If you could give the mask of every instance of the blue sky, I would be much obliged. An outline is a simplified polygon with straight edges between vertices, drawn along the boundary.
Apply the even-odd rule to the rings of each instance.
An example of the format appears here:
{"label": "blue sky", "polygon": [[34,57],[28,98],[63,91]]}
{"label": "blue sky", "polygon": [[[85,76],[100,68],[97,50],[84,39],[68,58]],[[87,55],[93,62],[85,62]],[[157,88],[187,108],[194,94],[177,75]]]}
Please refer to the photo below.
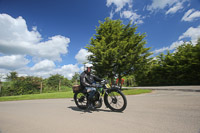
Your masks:
{"label": "blue sky", "polygon": [[146,47],[152,47],[151,51],[154,52],[153,56],[157,55],[161,52],[166,52],[167,49],[173,52],[174,49],[185,41],[191,41],[195,44],[198,37],[200,37],[200,0],[116,0],[70,0],[72,1],[63,0],[0,0],[0,71],[1,75],[5,75],[11,71],[17,71],[21,75],[29,75],[47,77],[51,74],[59,73],[70,79],[75,72],[82,72],[82,63],[86,61],[86,56],[90,54],[84,47],[89,43],[90,39],[95,33],[96,26],[107,17],[114,19],[121,19],[125,25],[130,21],[131,21],[138,26],[137,32],[146,33],[147,37],[145,38],[147,41]]}

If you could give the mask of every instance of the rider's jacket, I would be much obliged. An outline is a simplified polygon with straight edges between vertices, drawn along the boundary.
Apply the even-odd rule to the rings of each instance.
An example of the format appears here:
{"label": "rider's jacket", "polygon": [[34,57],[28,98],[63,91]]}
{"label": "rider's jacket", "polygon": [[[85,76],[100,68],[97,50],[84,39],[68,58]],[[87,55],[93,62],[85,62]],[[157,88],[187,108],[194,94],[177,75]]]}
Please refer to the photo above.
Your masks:
{"label": "rider's jacket", "polygon": [[81,88],[90,87],[94,87],[92,85],[95,81],[98,82],[102,81],[103,80],[98,77],[89,73],[86,73],[85,71],[81,73],[80,78],[80,82]]}

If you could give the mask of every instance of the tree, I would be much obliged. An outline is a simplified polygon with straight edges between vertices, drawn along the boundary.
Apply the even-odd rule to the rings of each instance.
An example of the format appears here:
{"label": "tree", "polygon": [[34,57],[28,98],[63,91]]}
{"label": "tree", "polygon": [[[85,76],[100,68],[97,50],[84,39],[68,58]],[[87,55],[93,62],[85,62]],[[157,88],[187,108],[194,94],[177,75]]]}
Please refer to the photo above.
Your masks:
{"label": "tree", "polygon": [[6,79],[10,81],[12,81],[18,78],[18,73],[14,71],[12,73],[11,71],[9,75],[7,75]]}
{"label": "tree", "polygon": [[199,39],[196,45],[195,45],[190,42],[189,44],[188,42],[183,44],[177,48],[176,48],[175,52],[171,53],[168,51],[166,55],[162,53],[158,56],[151,68],[146,77],[143,78],[143,82],[140,82],[139,85],[199,85],[200,83],[200,70],[199,72],[200,64],[200,39]]}
{"label": "tree", "polygon": [[111,20],[110,18],[106,18],[104,22],[100,22],[100,26],[96,28],[96,34],[91,38],[90,45],[87,46],[88,51],[92,53],[88,58],[93,64],[95,69],[97,73],[100,77],[107,77],[111,79],[112,82],[116,75],[119,79],[119,83],[121,82],[121,78],[124,76],[129,75],[144,68],[149,61],[148,56],[152,55],[147,51],[151,48],[145,48],[146,41],[144,40],[145,36],[145,34],[136,33],[136,29],[137,29],[136,25],[131,25],[131,22],[127,25],[122,24],[122,20]]}
{"label": "tree", "polygon": [[79,84],[80,80],[80,74],[76,72],[72,78],[71,81],[73,84]]}
{"label": "tree", "polygon": [[62,75],[56,74],[55,75],[51,75],[47,80],[47,84],[48,86],[53,88],[55,91],[56,89],[60,90],[61,82],[63,79],[64,81],[64,77]]}

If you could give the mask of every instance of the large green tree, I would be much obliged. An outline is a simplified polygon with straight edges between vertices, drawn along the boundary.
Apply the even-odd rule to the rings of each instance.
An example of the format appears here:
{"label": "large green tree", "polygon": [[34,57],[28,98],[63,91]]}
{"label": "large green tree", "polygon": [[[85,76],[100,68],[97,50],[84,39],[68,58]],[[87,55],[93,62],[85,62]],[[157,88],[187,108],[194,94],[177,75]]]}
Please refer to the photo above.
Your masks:
{"label": "large green tree", "polygon": [[92,53],[92,55],[90,55],[88,59],[92,62],[97,73],[102,77],[107,77],[112,80],[117,76],[120,81],[122,77],[131,74],[140,70],[146,66],[147,62],[149,62],[148,56],[152,55],[150,54],[152,53],[148,52],[150,48],[145,48],[146,41],[144,39],[146,35],[144,34],[136,33],[137,27],[136,25],[131,25],[131,22],[127,25],[123,24],[121,20],[111,20],[110,18],[106,18],[104,22],[98,22],[100,23],[99,27],[96,27],[96,33],[91,39],[90,44],[86,47],[88,51]]}

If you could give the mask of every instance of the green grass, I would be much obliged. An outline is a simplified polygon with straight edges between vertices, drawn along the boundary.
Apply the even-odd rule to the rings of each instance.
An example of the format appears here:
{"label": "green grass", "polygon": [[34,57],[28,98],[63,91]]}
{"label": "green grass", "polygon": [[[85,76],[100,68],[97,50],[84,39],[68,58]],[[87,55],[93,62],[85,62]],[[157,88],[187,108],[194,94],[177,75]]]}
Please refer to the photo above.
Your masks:
{"label": "green grass", "polygon": [[[8,96],[0,97],[0,101],[10,101],[25,100],[43,99],[49,99],[64,98],[71,98],[73,97],[73,93],[72,91],[69,91],[65,92],[58,92],[50,93],[36,94],[26,95],[12,96]],[[152,91],[150,90],[136,89],[133,89],[129,90],[123,90],[123,93],[126,95],[135,95],[145,93],[149,93]]]}
{"label": "green grass", "polygon": [[136,95],[145,93],[149,93],[153,91],[152,90],[144,89],[130,89],[126,90],[121,91],[126,95]]}
{"label": "green grass", "polygon": [[26,95],[10,96],[0,97],[0,101],[11,101],[22,100],[26,100],[41,99],[49,99],[64,98],[72,98],[73,96],[73,92],[71,91],[67,91],[69,92],[58,92],[50,93],[36,94]]}

